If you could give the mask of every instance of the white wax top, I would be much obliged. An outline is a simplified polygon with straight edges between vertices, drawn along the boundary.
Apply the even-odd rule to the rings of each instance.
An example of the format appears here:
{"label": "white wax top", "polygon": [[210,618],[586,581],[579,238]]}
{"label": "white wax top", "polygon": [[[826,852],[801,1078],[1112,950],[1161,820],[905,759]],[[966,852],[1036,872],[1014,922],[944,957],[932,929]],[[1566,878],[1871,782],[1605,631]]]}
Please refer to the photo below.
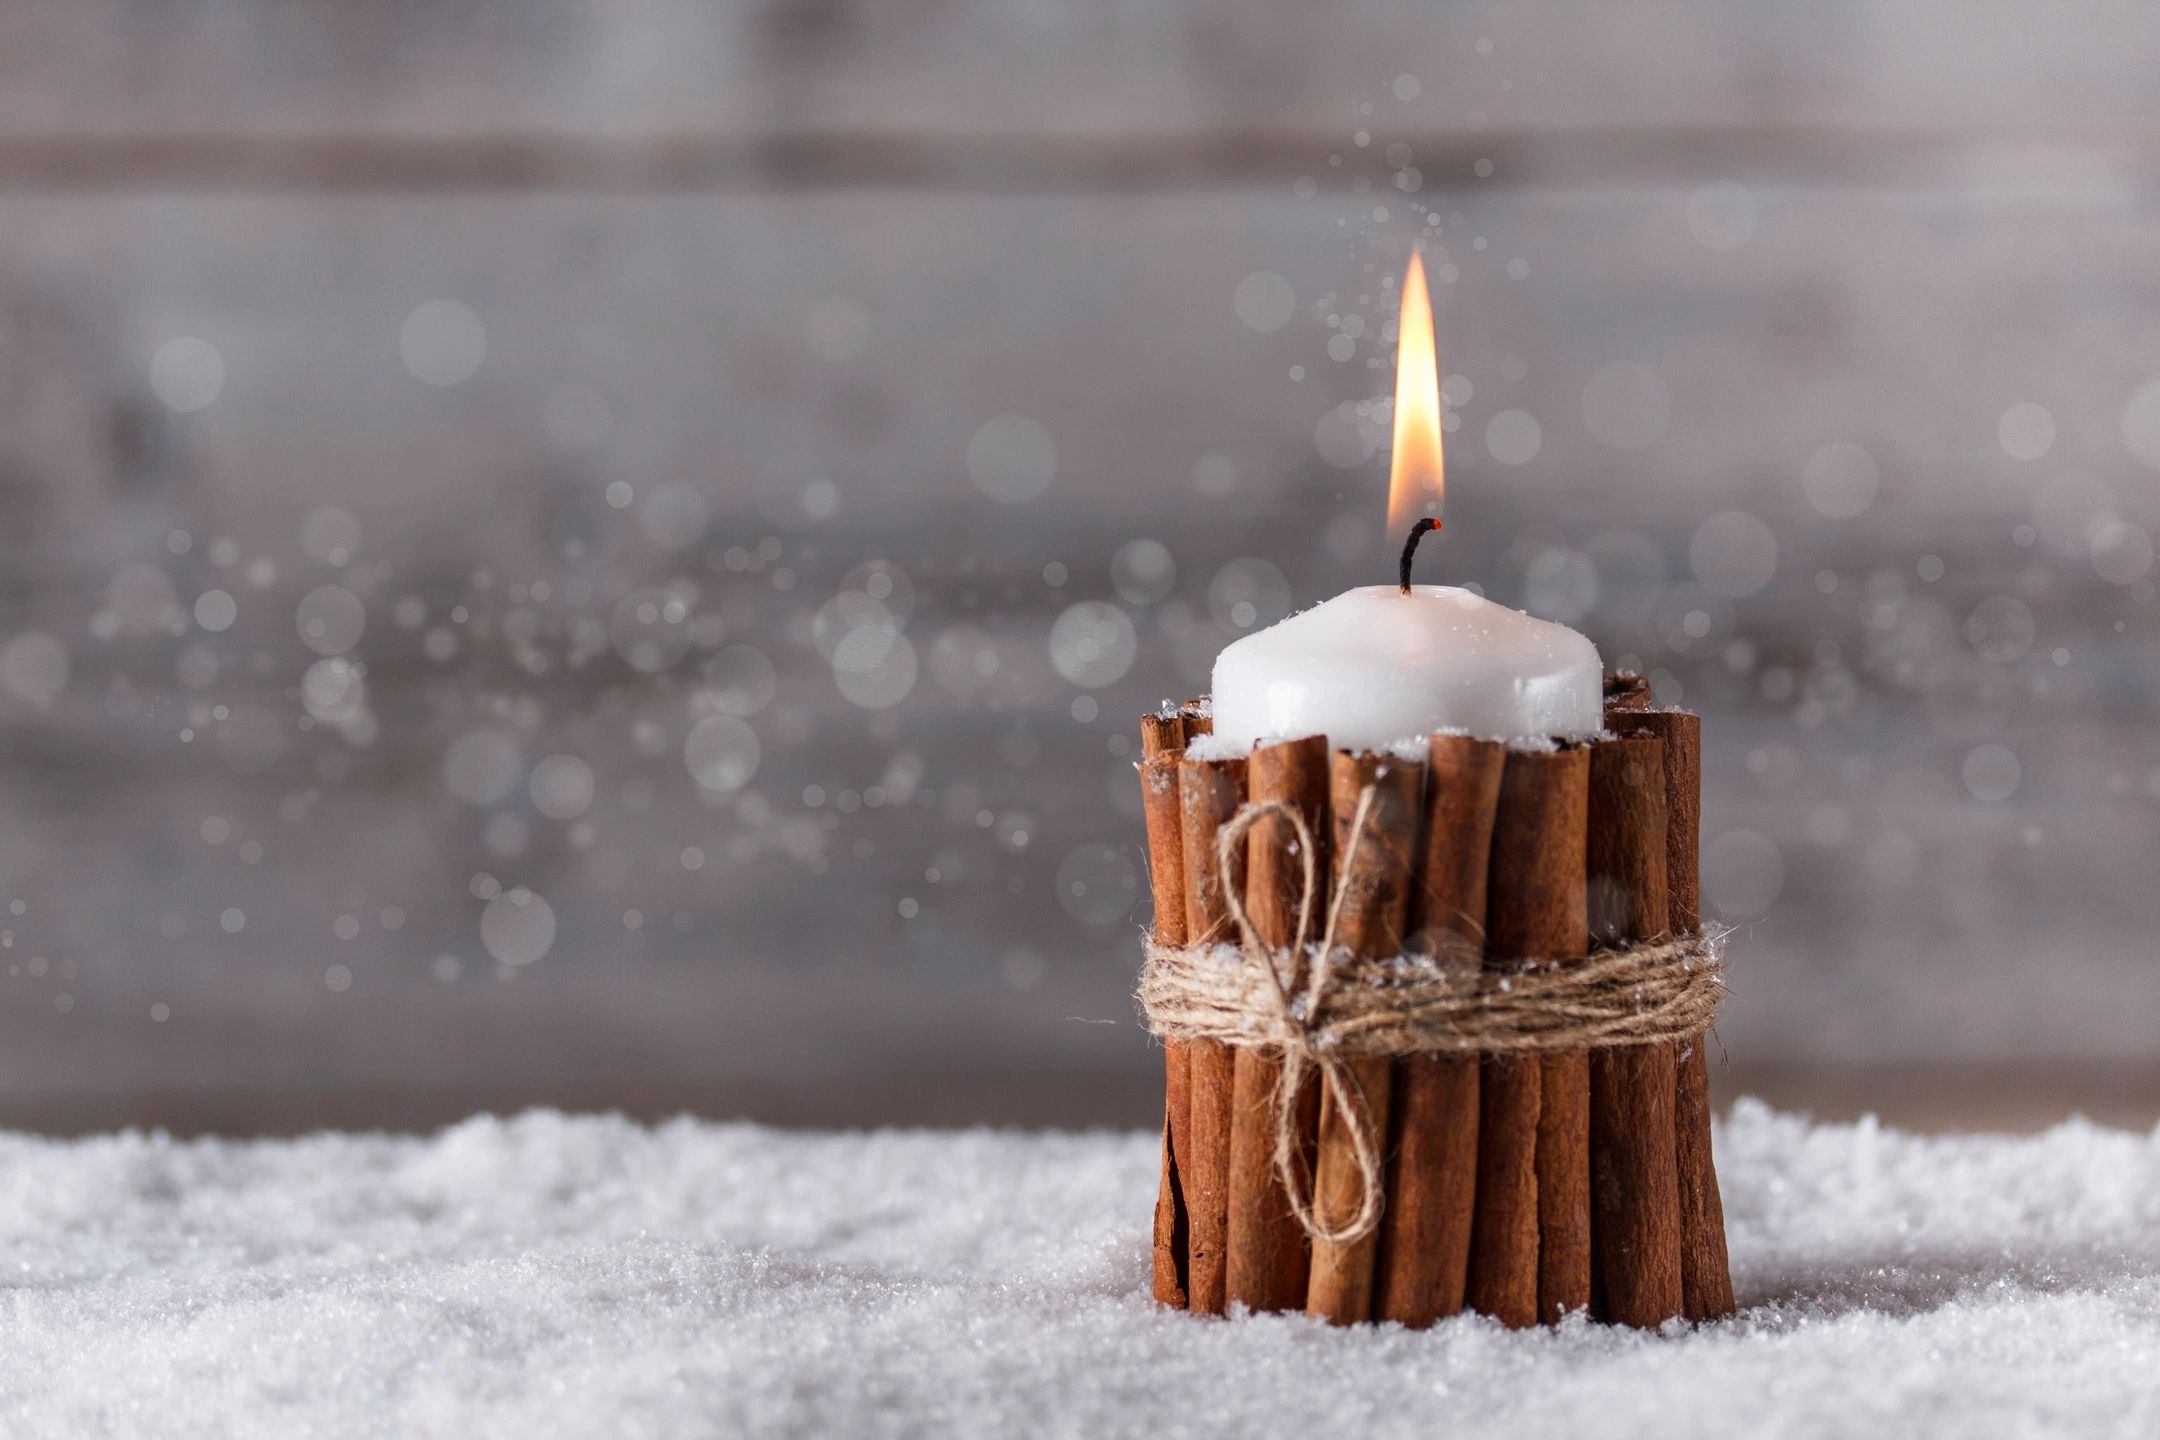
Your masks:
{"label": "white wax top", "polygon": [[1603,728],[1603,664],[1592,642],[1572,629],[1516,611],[1458,587],[1420,585],[1404,596],[1395,585],[1356,588],[1229,645],[1217,657],[1211,682],[1216,743],[1243,750],[1259,739],[1326,735],[1337,748],[1374,749],[1446,729],[1505,740],[1585,737]]}

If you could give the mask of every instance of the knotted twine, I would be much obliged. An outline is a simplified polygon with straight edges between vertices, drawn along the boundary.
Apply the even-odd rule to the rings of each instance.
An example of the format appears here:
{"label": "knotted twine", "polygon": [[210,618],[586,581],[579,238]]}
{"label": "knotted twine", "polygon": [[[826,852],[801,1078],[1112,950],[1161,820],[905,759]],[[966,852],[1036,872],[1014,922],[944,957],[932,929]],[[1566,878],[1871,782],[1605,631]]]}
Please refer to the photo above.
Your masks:
{"label": "knotted twine", "polygon": [[[1313,1240],[1344,1245],[1375,1230],[1382,1206],[1380,1141],[1347,1060],[1424,1053],[1524,1054],[1694,1040],[1713,1025],[1722,991],[1723,929],[1600,950],[1580,961],[1515,960],[1487,966],[1476,945],[1456,938],[1435,953],[1367,959],[1335,943],[1346,886],[1339,888],[1317,947],[1307,947],[1319,882],[1314,836],[1299,809],[1284,801],[1246,805],[1217,832],[1217,875],[1229,875],[1237,849],[1253,826],[1273,817],[1289,824],[1303,872],[1292,945],[1279,951],[1262,944],[1237,887],[1225,886],[1224,901],[1243,946],[1207,942],[1175,948],[1148,939],[1139,997],[1151,1033],[1172,1040],[1211,1040],[1280,1052],[1281,1064],[1273,1096],[1274,1166],[1295,1216]],[[1310,1068],[1345,1116],[1360,1184],[1360,1206],[1346,1222],[1332,1226],[1318,1216],[1298,1152],[1296,1098]],[[1346,875],[1365,838],[1375,793],[1368,785],[1359,796],[1343,866]]]}

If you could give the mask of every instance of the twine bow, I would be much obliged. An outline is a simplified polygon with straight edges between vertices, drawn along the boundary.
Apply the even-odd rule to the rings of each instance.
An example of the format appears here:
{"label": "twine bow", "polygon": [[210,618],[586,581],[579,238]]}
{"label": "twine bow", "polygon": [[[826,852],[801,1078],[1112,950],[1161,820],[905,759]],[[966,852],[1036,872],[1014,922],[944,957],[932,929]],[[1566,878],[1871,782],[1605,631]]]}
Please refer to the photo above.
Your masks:
{"label": "twine bow", "polygon": [[[1270,817],[1285,819],[1294,833],[1303,871],[1296,925],[1287,954],[1279,957],[1261,942],[1237,887],[1225,887],[1225,904],[1249,955],[1264,957],[1269,984],[1260,987],[1275,1003],[1282,1026],[1299,1041],[1284,1045],[1272,1105],[1275,1131],[1274,1165],[1295,1216],[1313,1240],[1344,1245],[1366,1236],[1378,1225],[1382,1201],[1379,1146],[1363,1091],[1343,1060],[1316,1044],[1316,1025],[1334,972],[1335,938],[1345,886],[1338,889],[1317,953],[1308,967],[1301,993],[1295,993],[1299,957],[1311,925],[1313,900],[1319,889],[1315,840],[1308,822],[1296,807],[1281,800],[1246,806],[1219,830],[1216,844],[1218,875],[1229,875],[1235,850],[1253,826]],[[1329,1095],[1344,1114],[1360,1183],[1358,1208],[1345,1225],[1329,1226],[1315,1211],[1309,1178],[1299,1163],[1296,1100],[1308,1066],[1318,1069],[1324,1104]],[[1369,785],[1361,789],[1346,853],[1345,870],[1361,845],[1373,805],[1374,789]]]}

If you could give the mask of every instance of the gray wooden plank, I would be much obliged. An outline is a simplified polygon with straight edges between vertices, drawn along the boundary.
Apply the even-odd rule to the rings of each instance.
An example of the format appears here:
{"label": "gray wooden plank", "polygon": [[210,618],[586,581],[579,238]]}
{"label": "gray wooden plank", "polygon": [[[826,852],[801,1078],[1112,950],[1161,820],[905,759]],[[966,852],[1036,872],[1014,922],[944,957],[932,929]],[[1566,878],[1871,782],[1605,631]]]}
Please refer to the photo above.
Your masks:
{"label": "gray wooden plank", "polygon": [[13,5],[0,15],[0,133],[114,135],[837,134],[1087,136],[1284,133],[1348,138],[1360,125],[1415,134],[1778,126],[1845,131],[2017,133],[2151,125],[2148,57],[2160,39],[2160,16],[2132,0],[2095,0],[2067,8],[2031,0],[1840,0],[1804,7],[1686,3],[1588,7],[1560,2],[1411,8],[1381,0],[1326,6],[945,3],[685,3],[681,0],[502,0],[467,4],[82,0],[70,5]]}

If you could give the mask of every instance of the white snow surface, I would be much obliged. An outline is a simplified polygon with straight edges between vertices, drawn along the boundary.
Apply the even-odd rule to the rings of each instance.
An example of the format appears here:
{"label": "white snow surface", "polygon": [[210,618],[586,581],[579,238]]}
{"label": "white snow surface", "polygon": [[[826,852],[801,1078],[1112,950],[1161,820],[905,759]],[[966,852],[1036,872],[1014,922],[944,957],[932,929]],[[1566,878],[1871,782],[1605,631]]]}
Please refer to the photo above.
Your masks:
{"label": "white snow surface", "polygon": [[1199,1319],[1157,1310],[1145,1293],[1157,1146],[1154,1136],[946,1132],[807,1133],[684,1121],[655,1126],[547,1113],[472,1120],[428,1139],[329,1134],[293,1141],[194,1141],[130,1134],[68,1142],[0,1135],[0,1433],[10,1437],[145,1436],[1149,1436],[1589,1436],[2160,1435],[2160,1139],[2073,1122],[2038,1137],[1912,1137],[1872,1125],[1820,1125],[1743,1101],[1717,1137],[1741,1316],[1726,1323],[1647,1336],[1578,1322],[1516,1334],[1469,1316],[1418,1334],[1387,1325],[1335,1330],[1294,1316]]}

